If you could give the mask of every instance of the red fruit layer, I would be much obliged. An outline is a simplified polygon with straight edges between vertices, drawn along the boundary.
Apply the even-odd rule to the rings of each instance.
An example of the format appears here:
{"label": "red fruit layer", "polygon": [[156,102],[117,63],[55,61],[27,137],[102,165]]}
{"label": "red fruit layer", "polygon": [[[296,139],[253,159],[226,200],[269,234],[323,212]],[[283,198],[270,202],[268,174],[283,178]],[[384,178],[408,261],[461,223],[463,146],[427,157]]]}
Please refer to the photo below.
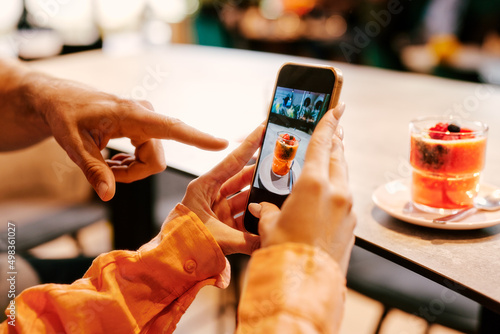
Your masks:
{"label": "red fruit layer", "polygon": [[429,128],[429,136],[433,139],[446,140],[469,139],[475,137],[472,130],[465,128],[460,128],[460,132],[450,132],[448,129],[449,123],[438,123],[433,127]]}

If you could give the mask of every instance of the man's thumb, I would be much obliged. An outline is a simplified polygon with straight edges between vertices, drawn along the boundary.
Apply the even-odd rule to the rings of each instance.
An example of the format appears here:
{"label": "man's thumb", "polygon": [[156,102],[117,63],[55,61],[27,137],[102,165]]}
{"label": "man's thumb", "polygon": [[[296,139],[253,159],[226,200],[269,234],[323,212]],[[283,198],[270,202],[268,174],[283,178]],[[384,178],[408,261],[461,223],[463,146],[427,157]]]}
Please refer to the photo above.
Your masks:
{"label": "man's thumb", "polygon": [[108,201],[113,198],[116,189],[115,184],[115,179],[113,173],[107,164],[103,161],[95,161],[90,165],[93,167],[81,168],[85,175],[87,179],[94,189],[100,198],[104,201]]}
{"label": "man's thumb", "polygon": [[112,187],[105,181],[101,181],[94,188],[98,195],[103,201],[107,201],[113,198],[115,191],[114,182]]}
{"label": "man's thumb", "polygon": [[115,191],[115,178],[113,172],[104,160],[99,149],[92,140],[85,141],[73,140],[66,141],[55,138],[59,144],[66,152],[71,160],[81,169],[88,181],[103,201],[107,201],[114,197]]}

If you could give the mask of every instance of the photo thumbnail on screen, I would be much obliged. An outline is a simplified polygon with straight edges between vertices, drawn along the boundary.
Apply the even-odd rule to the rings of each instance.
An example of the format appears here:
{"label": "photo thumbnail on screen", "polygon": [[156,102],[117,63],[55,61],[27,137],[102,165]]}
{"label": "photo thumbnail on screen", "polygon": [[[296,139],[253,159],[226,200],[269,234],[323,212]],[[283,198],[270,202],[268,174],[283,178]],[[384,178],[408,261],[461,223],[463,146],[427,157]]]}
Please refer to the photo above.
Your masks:
{"label": "photo thumbnail on screen", "polygon": [[277,87],[275,96],[273,102],[272,113],[285,116],[290,118],[304,121],[310,123],[314,123],[321,118],[323,114],[327,111],[329,94],[318,93],[282,87]]}

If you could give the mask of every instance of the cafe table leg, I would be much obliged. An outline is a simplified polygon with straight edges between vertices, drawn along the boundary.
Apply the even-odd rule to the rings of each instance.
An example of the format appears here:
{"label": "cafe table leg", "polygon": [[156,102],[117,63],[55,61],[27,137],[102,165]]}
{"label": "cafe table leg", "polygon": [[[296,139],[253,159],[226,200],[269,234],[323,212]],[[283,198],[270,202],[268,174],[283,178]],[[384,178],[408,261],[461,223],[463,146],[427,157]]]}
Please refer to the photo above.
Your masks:
{"label": "cafe table leg", "polygon": [[122,183],[117,183],[115,197],[109,202],[110,208],[110,218],[113,226],[114,248],[119,249],[135,250],[150,240],[156,234],[157,230],[155,223],[155,174],[145,179],[133,182],[128,184]]}
{"label": "cafe table leg", "polygon": [[500,334],[500,314],[493,311],[485,307],[482,306],[480,316],[480,324],[478,332],[480,334]]}

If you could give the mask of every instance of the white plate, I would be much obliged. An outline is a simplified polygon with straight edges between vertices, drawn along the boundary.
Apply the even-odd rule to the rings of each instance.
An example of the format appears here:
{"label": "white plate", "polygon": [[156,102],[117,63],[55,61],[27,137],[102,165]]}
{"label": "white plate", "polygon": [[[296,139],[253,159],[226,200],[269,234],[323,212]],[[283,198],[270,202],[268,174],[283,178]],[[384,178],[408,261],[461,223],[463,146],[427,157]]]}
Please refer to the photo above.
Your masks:
{"label": "white plate", "polygon": [[[432,220],[443,215],[424,212],[416,208],[411,204],[410,197],[410,179],[400,179],[385,184],[376,189],[372,196],[372,198],[376,205],[390,215],[398,219],[414,224],[438,229],[461,230],[478,229],[493,226],[500,223],[500,210],[492,212],[480,211],[462,220],[454,222],[449,222],[442,224],[433,223]],[[479,196],[495,191],[499,188],[486,184],[480,184]]]}
{"label": "white plate", "polygon": [[260,166],[259,171],[259,177],[261,182],[265,188],[271,192],[281,195],[287,195],[290,193],[289,188],[289,181],[290,173],[293,173],[293,183],[295,183],[300,175],[301,168],[298,162],[294,162],[290,172],[286,175],[282,177],[275,176],[272,172],[272,167],[273,153],[264,158]]}

